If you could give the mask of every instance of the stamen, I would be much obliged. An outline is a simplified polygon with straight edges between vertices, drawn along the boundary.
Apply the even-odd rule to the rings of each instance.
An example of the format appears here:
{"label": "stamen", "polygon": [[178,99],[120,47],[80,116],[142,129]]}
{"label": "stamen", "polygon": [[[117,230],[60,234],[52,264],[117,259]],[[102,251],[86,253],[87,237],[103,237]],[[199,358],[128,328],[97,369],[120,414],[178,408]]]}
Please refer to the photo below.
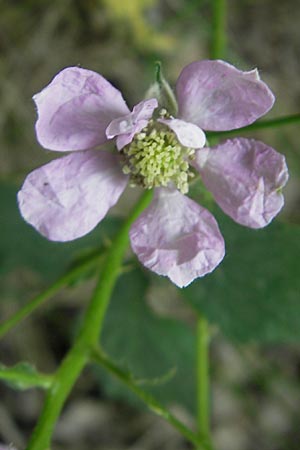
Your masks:
{"label": "stamen", "polygon": [[174,186],[185,195],[188,191],[188,183],[193,174],[189,168],[188,159],[192,158],[195,152],[194,149],[183,147],[178,141],[174,132],[159,125],[155,128],[151,120],[147,127],[135,136],[132,142],[122,150],[124,158],[123,173],[130,175],[130,185],[133,186],[139,185],[147,189],[162,186]]}

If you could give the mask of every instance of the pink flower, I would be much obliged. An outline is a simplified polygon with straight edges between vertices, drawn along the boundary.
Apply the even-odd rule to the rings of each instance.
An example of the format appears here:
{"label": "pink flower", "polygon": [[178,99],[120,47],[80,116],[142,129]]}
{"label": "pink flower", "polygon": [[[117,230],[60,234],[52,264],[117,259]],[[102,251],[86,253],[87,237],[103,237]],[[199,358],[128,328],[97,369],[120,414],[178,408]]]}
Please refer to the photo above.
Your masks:
{"label": "pink flower", "polygon": [[[48,86],[34,97],[38,110],[36,128],[37,138],[41,145],[50,150],[73,152],[41,167],[28,175],[18,195],[19,207],[24,218],[48,239],[56,241],[69,241],[87,234],[104,218],[107,212],[118,200],[127,184],[155,189],[154,200],[132,225],[130,233],[131,247],[143,265],[158,274],[167,276],[179,287],[186,286],[196,278],[211,272],[224,258],[224,241],[214,218],[208,211],[186,196],[189,182],[197,171],[221,208],[238,223],[253,228],[265,227],[283,207],[282,188],[287,181],[288,173],[284,157],[268,146],[256,140],[240,138],[226,141],[212,148],[205,147],[206,138],[203,130],[219,131],[236,129],[251,124],[270,110],[274,102],[274,95],[260,79],[257,70],[242,72],[225,62],[205,60],[193,63],[184,68],[177,81],[178,118],[174,118],[165,109],[159,109],[157,99],[143,100],[130,112],[120,92],[99,74],[77,67],[66,68],[57,75]],[[118,151],[110,149],[108,145],[102,149],[91,149],[107,143],[115,138]]]}

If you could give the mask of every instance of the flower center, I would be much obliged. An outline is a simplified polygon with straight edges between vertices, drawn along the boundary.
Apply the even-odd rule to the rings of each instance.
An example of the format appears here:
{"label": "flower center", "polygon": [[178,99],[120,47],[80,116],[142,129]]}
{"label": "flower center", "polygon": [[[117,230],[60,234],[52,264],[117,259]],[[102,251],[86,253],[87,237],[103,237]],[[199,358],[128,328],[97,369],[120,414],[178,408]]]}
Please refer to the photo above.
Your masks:
{"label": "flower center", "polygon": [[138,185],[148,189],[161,186],[174,186],[185,195],[188,191],[188,182],[194,175],[190,169],[188,161],[195,153],[194,149],[183,147],[178,141],[174,132],[159,125],[155,128],[152,121],[139,133],[135,135],[131,143],[122,149],[124,159],[123,173],[130,175],[130,185],[134,186]]}

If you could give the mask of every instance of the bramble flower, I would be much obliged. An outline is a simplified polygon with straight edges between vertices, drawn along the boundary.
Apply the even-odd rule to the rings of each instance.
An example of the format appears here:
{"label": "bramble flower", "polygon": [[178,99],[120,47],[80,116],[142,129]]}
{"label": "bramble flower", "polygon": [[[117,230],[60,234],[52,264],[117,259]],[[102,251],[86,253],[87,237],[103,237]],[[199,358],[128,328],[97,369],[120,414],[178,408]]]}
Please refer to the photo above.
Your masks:
{"label": "bramble flower", "polygon": [[[177,81],[176,90],[178,113],[176,119],[154,98],[141,101],[130,112],[120,92],[99,74],[77,67],[66,68],[59,73],[46,88],[33,97],[39,111],[36,126],[37,139],[44,148],[60,152],[71,151],[68,155],[53,161],[35,170],[28,175],[18,195],[19,206],[24,219],[51,241],[69,241],[87,234],[104,218],[107,212],[118,200],[127,184],[155,190],[153,201],[132,225],[130,235],[132,249],[144,266],[160,275],[168,276],[178,287],[186,286],[196,278],[211,272],[223,259],[225,251],[223,238],[212,214],[187,196],[190,180],[198,173],[220,207],[236,222],[252,228],[265,227],[283,207],[283,196],[281,190],[288,178],[287,167],[283,156],[262,142],[251,139],[238,138],[226,141],[214,147],[206,147],[205,130],[220,131],[236,129],[250,124],[268,112],[274,103],[274,96],[265,83],[260,80],[257,70],[243,72],[221,60],[205,60],[192,63],[184,68]],[[107,144],[115,139],[117,149],[112,150]]]}

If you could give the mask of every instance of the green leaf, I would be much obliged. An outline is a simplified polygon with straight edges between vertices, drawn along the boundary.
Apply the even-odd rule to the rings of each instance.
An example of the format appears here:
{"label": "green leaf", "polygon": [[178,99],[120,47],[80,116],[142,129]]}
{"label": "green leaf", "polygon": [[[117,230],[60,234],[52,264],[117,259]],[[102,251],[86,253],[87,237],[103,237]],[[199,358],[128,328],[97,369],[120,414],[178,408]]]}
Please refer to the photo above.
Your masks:
{"label": "green leaf", "polygon": [[0,379],[2,380],[11,387],[15,389],[22,390],[29,389],[35,387],[39,387],[45,389],[49,388],[51,386],[52,378],[51,376],[38,373],[35,368],[28,363],[23,362],[11,367],[7,367],[1,364],[0,365]]}
{"label": "green leaf", "polygon": [[[193,332],[185,325],[172,319],[159,318],[148,306],[145,297],[148,286],[148,280],[140,270],[135,270],[130,273],[125,274],[120,278],[115,290],[104,325],[102,340],[103,348],[118,365],[129,371],[137,381],[143,379],[143,388],[152,394],[162,402],[167,403],[177,401],[192,409],[195,397],[194,386],[194,358],[195,352]],[[118,382],[101,371],[100,374],[104,389],[110,394],[136,403],[136,399]]]}
{"label": "green leaf", "polygon": [[226,257],[219,267],[211,274],[194,282],[191,286],[181,292],[200,313],[205,315],[211,323],[216,323],[229,338],[240,341],[283,342],[291,342],[300,340],[300,285],[299,266],[300,244],[300,227],[275,222],[261,230],[251,230],[236,224],[222,214],[222,219],[218,220],[226,243]]}
{"label": "green leaf", "polygon": [[105,237],[113,235],[118,228],[119,224],[119,220],[109,218],[102,222],[93,232],[82,238],[72,242],[60,243],[48,241],[23,220],[18,209],[16,196],[18,191],[14,186],[6,184],[0,184],[0,191],[1,216],[0,227],[0,275],[9,272],[15,268],[25,266],[30,268],[41,275],[48,280],[53,280],[63,272],[73,259],[79,257],[89,249],[101,246]]}

